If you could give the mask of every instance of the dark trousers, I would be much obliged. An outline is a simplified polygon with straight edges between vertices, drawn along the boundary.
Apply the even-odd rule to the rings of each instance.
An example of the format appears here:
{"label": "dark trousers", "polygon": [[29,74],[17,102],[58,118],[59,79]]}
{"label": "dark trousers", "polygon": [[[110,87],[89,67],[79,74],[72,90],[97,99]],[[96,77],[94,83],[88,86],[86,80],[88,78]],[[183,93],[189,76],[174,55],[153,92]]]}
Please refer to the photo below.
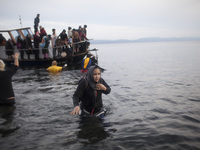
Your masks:
{"label": "dark trousers", "polygon": [[22,50],[20,50],[21,59],[24,59],[24,51]]}
{"label": "dark trousers", "polygon": [[[57,57],[56,56],[56,48],[53,48],[53,58]],[[55,47],[55,46],[54,45],[54,47]]]}
{"label": "dark trousers", "polygon": [[39,50],[34,50],[35,58],[35,60],[38,60],[39,58]]}

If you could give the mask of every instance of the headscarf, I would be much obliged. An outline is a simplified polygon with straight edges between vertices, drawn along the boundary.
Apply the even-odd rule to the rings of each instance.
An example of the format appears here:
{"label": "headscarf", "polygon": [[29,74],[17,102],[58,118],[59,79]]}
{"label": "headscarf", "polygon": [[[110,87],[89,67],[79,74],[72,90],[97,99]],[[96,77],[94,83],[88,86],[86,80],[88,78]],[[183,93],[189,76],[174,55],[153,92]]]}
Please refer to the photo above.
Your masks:
{"label": "headscarf", "polygon": [[[91,66],[88,70],[87,75],[87,80],[91,87],[95,90],[96,90],[96,84],[98,84],[94,81],[93,74],[94,71],[97,67],[100,71],[102,69],[98,68],[100,67],[96,65],[95,66]],[[101,81],[101,77],[99,81],[100,83]]]}

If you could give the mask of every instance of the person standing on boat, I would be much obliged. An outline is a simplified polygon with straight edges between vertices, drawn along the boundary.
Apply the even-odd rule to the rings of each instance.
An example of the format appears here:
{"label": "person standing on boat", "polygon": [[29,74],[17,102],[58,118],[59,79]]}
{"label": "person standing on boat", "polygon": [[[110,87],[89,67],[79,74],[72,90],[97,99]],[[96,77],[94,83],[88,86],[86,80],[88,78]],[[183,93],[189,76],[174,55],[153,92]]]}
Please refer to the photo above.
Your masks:
{"label": "person standing on boat", "polygon": [[39,58],[39,45],[41,41],[39,32],[37,31],[34,35],[34,49],[35,47],[34,52],[35,56],[35,60],[38,60]]}
{"label": "person standing on boat", "polygon": [[14,48],[13,43],[11,39],[9,39],[6,43],[6,47],[5,45],[6,51],[6,55],[8,55],[8,59],[12,59],[12,55],[14,54]]}
{"label": "person standing on boat", "polygon": [[81,41],[88,40],[84,32],[82,27],[80,26],[79,25],[79,30],[78,30]]}
{"label": "person standing on boat", "polygon": [[61,40],[61,44],[63,47],[61,54],[64,53],[62,54],[67,54],[69,50],[70,46],[69,48],[68,41],[69,43],[68,37],[66,33],[66,31],[64,28],[63,31],[59,34],[58,38],[59,36]]}
{"label": "person standing on boat", "polygon": [[[77,88],[74,94],[73,95],[73,100],[74,108],[72,112],[71,113],[72,115],[79,114],[82,116],[95,116],[97,117],[101,115],[105,115],[105,112],[103,108],[102,95],[102,93],[107,94],[111,93],[111,89],[109,85],[105,82],[103,78],[101,78],[101,71],[100,67],[96,66],[91,66],[88,71],[86,78],[82,78],[79,83]],[[80,102],[80,107],[79,105]]]}
{"label": "person standing on boat", "polygon": [[1,34],[0,35],[0,45],[3,44],[7,43],[6,42],[6,41],[5,37]]}
{"label": "person standing on boat", "polygon": [[23,50],[25,46],[24,45],[24,40],[22,40],[21,36],[18,36],[17,41],[17,49],[20,51],[21,59],[24,59],[24,50]]}
{"label": "person standing on boat", "polygon": [[73,54],[79,53],[79,43],[81,40],[78,32],[74,29],[72,31],[72,44],[73,50]]}
{"label": "person standing on boat", "polygon": [[40,26],[40,37],[42,40],[43,36],[46,36],[47,34],[46,29],[45,31],[44,27]]}
{"label": "person standing on boat", "polygon": [[86,37],[87,35],[87,28],[86,30],[87,26],[88,25],[84,25],[83,31],[85,35]]}
{"label": "person standing on boat", "polygon": [[48,55],[49,51],[48,53],[48,49],[51,37],[50,38],[50,34],[48,37],[45,33],[45,36],[43,36],[42,40],[40,44],[40,45],[42,48],[42,54],[44,55],[44,59],[48,59],[49,58]]}
{"label": "person standing on boat", "polygon": [[80,44],[80,49],[78,49],[82,52],[85,52],[88,48],[88,44],[86,40],[88,40],[84,32],[82,27],[80,26],[79,25],[79,30],[78,30],[80,38],[82,42]]}
{"label": "person standing on boat", "polygon": [[70,27],[68,27],[68,39],[71,44],[72,42],[72,28]]}
{"label": "person standing on boat", "polygon": [[29,61],[30,59],[30,54],[33,54],[32,49],[33,48],[32,45],[31,35],[29,33],[26,37],[25,42],[26,53],[28,56]]}
{"label": "person standing on boat", "polygon": [[56,33],[56,29],[52,29],[51,43],[52,44],[53,54],[53,58],[57,57],[56,56],[56,41],[57,37]]}
{"label": "person standing on boat", "polygon": [[34,20],[34,32],[36,33],[38,30],[40,20],[39,17],[40,19],[40,14],[37,14],[36,18]]}
{"label": "person standing on boat", "polygon": [[63,30],[59,35],[58,37],[60,37],[63,43],[63,45],[69,46],[68,45],[68,37],[66,33],[66,30],[64,28]]}
{"label": "person standing on boat", "polygon": [[0,105],[11,105],[15,104],[15,97],[12,84],[12,78],[15,73],[16,73],[19,68],[19,63],[18,56],[19,58],[19,53],[15,53],[14,56],[14,66],[13,66],[7,70],[5,70],[5,65],[3,61],[1,59],[0,62]]}

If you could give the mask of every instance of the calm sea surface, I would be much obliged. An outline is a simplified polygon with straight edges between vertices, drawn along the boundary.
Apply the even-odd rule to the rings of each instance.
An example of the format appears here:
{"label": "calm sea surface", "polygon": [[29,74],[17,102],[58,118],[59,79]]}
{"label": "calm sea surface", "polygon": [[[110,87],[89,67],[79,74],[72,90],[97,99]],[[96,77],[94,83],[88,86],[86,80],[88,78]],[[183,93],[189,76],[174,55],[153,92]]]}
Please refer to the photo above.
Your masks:
{"label": "calm sea surface", "polygon": [[107,71],[102,72],[102,76],[111,87],[112,91],[109,95],[103,95],[104,105],[108,112],[104,119],[90,118],[82,120],[77,116],[71,116],[70,113],[73,109],[72,96],[82,75],[79,70],[66,70],[56,75],[49,75],[44,68],[20,69],[13,78],[13,85],[16,97],[16,105],[13,107],[0,107],[0,150],[63,150],[68,149],[77,150],[81,149],[86,150],[102,149],[125,150],[192,150],[200,149],[200,43],[196,42],[166,42],[164,43],[141,43],[119,44],[104,44],[91,45],[91,48],[95,48],[99,49],[98,53],[99,59],[99,65]]}

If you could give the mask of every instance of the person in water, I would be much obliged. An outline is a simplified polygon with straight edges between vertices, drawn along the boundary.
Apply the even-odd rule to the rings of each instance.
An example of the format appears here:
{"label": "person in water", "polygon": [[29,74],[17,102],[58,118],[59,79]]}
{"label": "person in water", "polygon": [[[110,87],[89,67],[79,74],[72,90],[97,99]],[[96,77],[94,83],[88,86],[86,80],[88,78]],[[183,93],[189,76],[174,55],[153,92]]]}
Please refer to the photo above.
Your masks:
{"label": "person in water", "polygon": [[89,67],[90,69],[90,66],[94,65],[94,59],[95,59],[94,55],[93,55],[89,53],[88,53],[86,58],[82,60],[82,66],[81,73],[87,73],[88,69]]}
{"label": "person in water", "polygon": [[52,66],[48,67],[47,70],[48,71],[51,73],[55,73],[54,74],[61,72],[63,68],[64,69],[67,65],[65,64],[63,67],[57,66],[57,61],[54,60],[52,63]]}
{"label": "person in water", "polygon": [[15,104],[15,97],[12,84],[12,78],[13,76],[17,71],[19,67],[19,60],[18,62],[19,53],[15,53],[14,56],[14,67],[13,65],[10,69],[6,70],[5,69],[5,65],[3,61],[1,59],[0,62],[0,105],[11,105]]}
{"label": "person in water", "polygon": [[[101,70],[99,66],[91,66],[88,71],[87,77],[80,80],[79,84],[74,94],[73,95],[73,100],[74,108],[72,112],[71,113],[72,115],[79,114],[82,116],[88,115],[92,115],[99,116],[103,112],[104,114],[103,110],[102,93],[107,94],[108,94],[111,92],[111,88],[109,86],[104,80],[105,79],[101,78]],[[79,103],[80,101],[80,105],[79,107]]]}

